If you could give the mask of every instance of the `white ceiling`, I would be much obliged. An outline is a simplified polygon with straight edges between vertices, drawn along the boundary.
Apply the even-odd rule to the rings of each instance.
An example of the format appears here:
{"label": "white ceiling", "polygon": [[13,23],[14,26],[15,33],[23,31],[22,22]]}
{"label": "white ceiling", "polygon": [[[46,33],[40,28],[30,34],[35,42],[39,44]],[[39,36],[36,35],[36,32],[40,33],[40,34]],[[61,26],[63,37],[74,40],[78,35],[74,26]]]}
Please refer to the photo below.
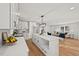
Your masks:
{"label": "white ceiling", "polygon": [[[40,16],[44,14],[45,15],[44,20],[46,23],[50,25],[57,24],[65,23],[78,21],[79,19],[79,4],[77,3],[73,4],[75,3],[62,3],[64,4],[60,3],[22,3],[24,4],[19,4],[20,6],[20,10],[21,16],[25,18],[25,20],[36,21],[40,21]],[[71,7],[75,7],[75,9],[71,10],[70,9]]]}

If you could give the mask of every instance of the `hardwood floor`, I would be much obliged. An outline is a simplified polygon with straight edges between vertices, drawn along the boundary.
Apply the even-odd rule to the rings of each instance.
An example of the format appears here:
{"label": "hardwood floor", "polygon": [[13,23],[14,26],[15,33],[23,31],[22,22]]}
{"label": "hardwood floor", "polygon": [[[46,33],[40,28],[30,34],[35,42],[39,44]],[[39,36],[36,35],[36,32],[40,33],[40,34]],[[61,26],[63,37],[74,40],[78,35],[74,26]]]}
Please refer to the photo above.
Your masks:
{"label": "hardwood floor", "polygon": [[62,56],[79,56],[79,40],[73,39],[65,39],[64,41],[60,41],[60,42],[59,55]]}
{"label": "hardwood floor", "polygon": [[[59,55],[62,56],[79,56],[79,40],[74,39],[70,39],[66,38],[68,39],[64,39],[64,41],[59,41]],[[30,39],[26,41],[30,51],[29,54],[29,56],[44,56],[44,55],[39,49],[32,41],[31,39]]]}
{"label": "hardwood floor", "polygon": [[44,55],[39,49],[32,41],[31,39],[30,39],[25,42],[27,43],[29,50],[29,56],[44,56]]}

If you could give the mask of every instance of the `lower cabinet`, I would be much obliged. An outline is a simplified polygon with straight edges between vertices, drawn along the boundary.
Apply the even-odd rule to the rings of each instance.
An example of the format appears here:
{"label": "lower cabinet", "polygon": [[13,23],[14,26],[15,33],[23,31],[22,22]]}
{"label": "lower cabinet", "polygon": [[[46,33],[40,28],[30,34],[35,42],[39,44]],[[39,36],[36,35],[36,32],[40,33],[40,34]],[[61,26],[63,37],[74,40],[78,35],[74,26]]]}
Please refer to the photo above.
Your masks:
{"label": "lower cabinet", "polygon": [[[46,38],[45,40],[45,36],[43,39],[43,36],[36,34],[35,33],[32,37],[33,44],[34,42],[36,45],[45,55],[50,56],[58,56],[59,54],[59,40],[58,39],[54,39],[53,38],[49,39],[51,38]],[[52,41],[51,39],[53,39]]]}

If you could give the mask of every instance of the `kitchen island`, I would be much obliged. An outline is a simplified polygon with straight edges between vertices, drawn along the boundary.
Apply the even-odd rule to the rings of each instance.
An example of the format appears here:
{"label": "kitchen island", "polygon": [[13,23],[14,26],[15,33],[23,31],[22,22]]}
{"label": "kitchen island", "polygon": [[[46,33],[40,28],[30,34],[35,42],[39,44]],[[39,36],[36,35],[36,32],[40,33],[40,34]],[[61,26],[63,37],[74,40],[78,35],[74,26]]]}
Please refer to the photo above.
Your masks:
{"label": "kitchen island", "polygon": [[46,35],[33,34],[32,39],[33,43],[43,52],[46,56],[58,56],[59,54],[59,39],[64,39],[62,38],[54,36]]}
{"label": "kitchen island", "polygon": [[1,47],[0,48],[0,56],[28,56],[29,52],[28,46],[27,45],[23,37],[16,37],[17,41],[16,44],[15,44],[12,46],[5,46],[5,45]]}

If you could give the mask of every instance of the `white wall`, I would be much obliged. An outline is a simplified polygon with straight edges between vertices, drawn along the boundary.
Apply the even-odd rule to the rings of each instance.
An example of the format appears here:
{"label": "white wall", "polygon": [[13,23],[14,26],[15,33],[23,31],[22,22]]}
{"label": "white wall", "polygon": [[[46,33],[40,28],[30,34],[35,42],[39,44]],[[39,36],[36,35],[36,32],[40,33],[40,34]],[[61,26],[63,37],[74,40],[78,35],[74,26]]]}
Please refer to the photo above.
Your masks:
{"label": "white wall", "polygon": [[76,39],[79,39],[78,36],[79,38],[79,22],[75,22],[73,23],[63,24],[59,25],[55,26],[57,25],[54,26],[54,24],[51,28],[52,32],[51,30],[51,33],[54,33],[54,31],[59,32],[61,32],[60,28],[62,27],[60,26],[69,26],[69,32],[68,33],[72,35],[70,36]]}
{"label": "white wall", "polygon": [[78,33],[79,31],[79,22],[71,24],[69,24],[70,28],[70,31],[74,33]]}
{"label": "white wall", "polygon": [[0,29],[9,29],[10,27],[10,15],[9,4],[7,3],[0,3]]}

